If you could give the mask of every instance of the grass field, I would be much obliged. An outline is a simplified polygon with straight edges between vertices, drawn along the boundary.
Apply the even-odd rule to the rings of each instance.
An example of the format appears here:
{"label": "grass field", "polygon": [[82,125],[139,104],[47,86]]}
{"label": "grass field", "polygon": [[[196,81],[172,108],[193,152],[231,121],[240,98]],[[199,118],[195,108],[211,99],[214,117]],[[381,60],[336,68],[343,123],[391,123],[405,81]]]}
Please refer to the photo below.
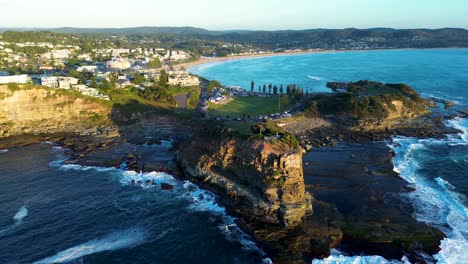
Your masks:
{"label": "grass field", "polygon": [[[279,112],[278,97],[237,97],[232,101],[224,105],[220,105],[212,103],[209,104],[210,115],[214,117],[218,117],[219,116],[224,117],[228,116],[233,117],[241,117],[245,115],[256,116],[270,114]],[[281,112],[285,110],[287,106],[282,106]]]}
{"label": "grass field", "polygon": [[225,127],[230,128],[234,130],[239,132],[244,135],[250,135],[251,133],[251,127],[254,123],[255,122],[247,121],[226,121],[223,123]]}

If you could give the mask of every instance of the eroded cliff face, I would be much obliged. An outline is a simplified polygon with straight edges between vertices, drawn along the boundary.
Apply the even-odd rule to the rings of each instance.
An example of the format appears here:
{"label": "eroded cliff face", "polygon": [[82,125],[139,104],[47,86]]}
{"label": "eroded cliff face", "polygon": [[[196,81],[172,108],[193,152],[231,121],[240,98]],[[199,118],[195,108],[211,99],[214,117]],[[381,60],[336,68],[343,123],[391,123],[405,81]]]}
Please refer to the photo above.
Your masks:
{"label": "eroded cliff face", "polygon": [[84,97],[79,97],[67,94],[57,90],[37,88],[12,90],[5,86],[0,86],[0,138],[11,136],[28,134],[76,133],[82,135],[91,135],[103,133],[112,133],[111,122],[109,119],[110,107]]}
{"label": "eroded cliff face", "polygon": [[284,261],[284,257],[292,259],[301,257],[302,253],[307,250],[310,245],[306,235],[302,230],[305,217],[312,214],[312,196],[305,191],[302,163],[303,150],[298,147],[293,148],[283,143],[278,142],[239,140],[234,139],[214,140],[207,138],[199,137],[182,147],[179,152],[178,161],[188,179],[200,185],[217,193],[222,203],[232,213],[239,217],[240,225],[258,241],[272,256]]}

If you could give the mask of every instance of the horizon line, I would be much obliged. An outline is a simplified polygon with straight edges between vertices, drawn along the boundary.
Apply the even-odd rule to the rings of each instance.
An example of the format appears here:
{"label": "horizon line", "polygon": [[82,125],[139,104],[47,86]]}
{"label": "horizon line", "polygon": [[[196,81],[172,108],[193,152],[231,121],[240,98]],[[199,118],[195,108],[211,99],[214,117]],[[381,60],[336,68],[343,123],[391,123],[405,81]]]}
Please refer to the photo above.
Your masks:
{"label": "horizon line", "polygon": [[33,30],[44,30],[65,29],[69,28],[70,29],[125,29],[148,28],[188,28],[199,29],[209,31],[227,32],[232,31],[268,31],[272,32],[277,31],[296,31],[319,30],[341,30],[352,29],[361,30],[382,29],[405,30],[432,30],[453,29],[457,29],[468,30],[468,28],[460,27],[452,27],[448,26],[444,27],[417,27],[413,28],[409,27],[408,28],[390,27],[381,26],[375,27],[354,27],[332,28],[326,28],[322,27],[314,28],[305,28],[295,29],[291,28],[287,29],[229,29],[211,29],[202,27],[192,26],[137,26],[115,27],[79,27],[71,26],[49,27],[22,27],[0,26],[0,29],[12,29]]}

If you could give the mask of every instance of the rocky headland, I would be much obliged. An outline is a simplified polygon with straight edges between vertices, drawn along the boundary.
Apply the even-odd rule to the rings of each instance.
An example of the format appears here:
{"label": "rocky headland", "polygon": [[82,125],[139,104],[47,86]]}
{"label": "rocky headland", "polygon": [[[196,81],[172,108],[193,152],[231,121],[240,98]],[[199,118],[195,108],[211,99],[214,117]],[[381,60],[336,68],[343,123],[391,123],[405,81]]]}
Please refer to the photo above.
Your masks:
{"label": "rocky headland", "polygon": [[311,95],[302,100],[303,113],[292,118],[253,125],[249,136],[224,126],[222,122],[205,121],[167,112],[136,112],[129,116],[107,103],[64,91],[31,87],[17,89],[0,85],[0,149],[47,140],[65,147],[70,158],[65,162],[91,166],[113,166],[138,171],[165,171],[194,183],[217,194],[219,201],[230,213],[238,218],[237,224],[254,238],[275,263],[302,263],[313,258],[329,256],[331,248],[337,247],[353,254],[378,254],[391,259],[400,259],[405,254],[413,261],[426,261],[427,257],[436,253],[443,235],[439,230],[414,220],[412,205],[401,198],[401,194],[412,191],[393,169],[392,158],[394,154],[387,146],[392,135],[403,135],[415,137],[441,137],[458,131],[445,126],[444,121],[451,113],[435,114],[436,102],[424,99],[408,86],[361,81],[354,83],[329,83],[335,93]]}

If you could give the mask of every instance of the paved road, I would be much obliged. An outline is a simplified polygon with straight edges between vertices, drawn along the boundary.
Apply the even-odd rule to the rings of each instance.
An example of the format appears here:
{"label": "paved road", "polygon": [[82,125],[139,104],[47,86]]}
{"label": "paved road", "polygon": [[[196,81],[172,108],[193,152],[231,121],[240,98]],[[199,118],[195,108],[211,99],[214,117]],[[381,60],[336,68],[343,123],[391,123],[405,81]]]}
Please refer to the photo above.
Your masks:
{"label": "paved road", "polygon": [[177,95],[174,97],[176,101],[178,108],[179,109],[184,110],[186,109],[187,101],[190,95],[190,93],[185,93],[187,94],[181,94]]}

